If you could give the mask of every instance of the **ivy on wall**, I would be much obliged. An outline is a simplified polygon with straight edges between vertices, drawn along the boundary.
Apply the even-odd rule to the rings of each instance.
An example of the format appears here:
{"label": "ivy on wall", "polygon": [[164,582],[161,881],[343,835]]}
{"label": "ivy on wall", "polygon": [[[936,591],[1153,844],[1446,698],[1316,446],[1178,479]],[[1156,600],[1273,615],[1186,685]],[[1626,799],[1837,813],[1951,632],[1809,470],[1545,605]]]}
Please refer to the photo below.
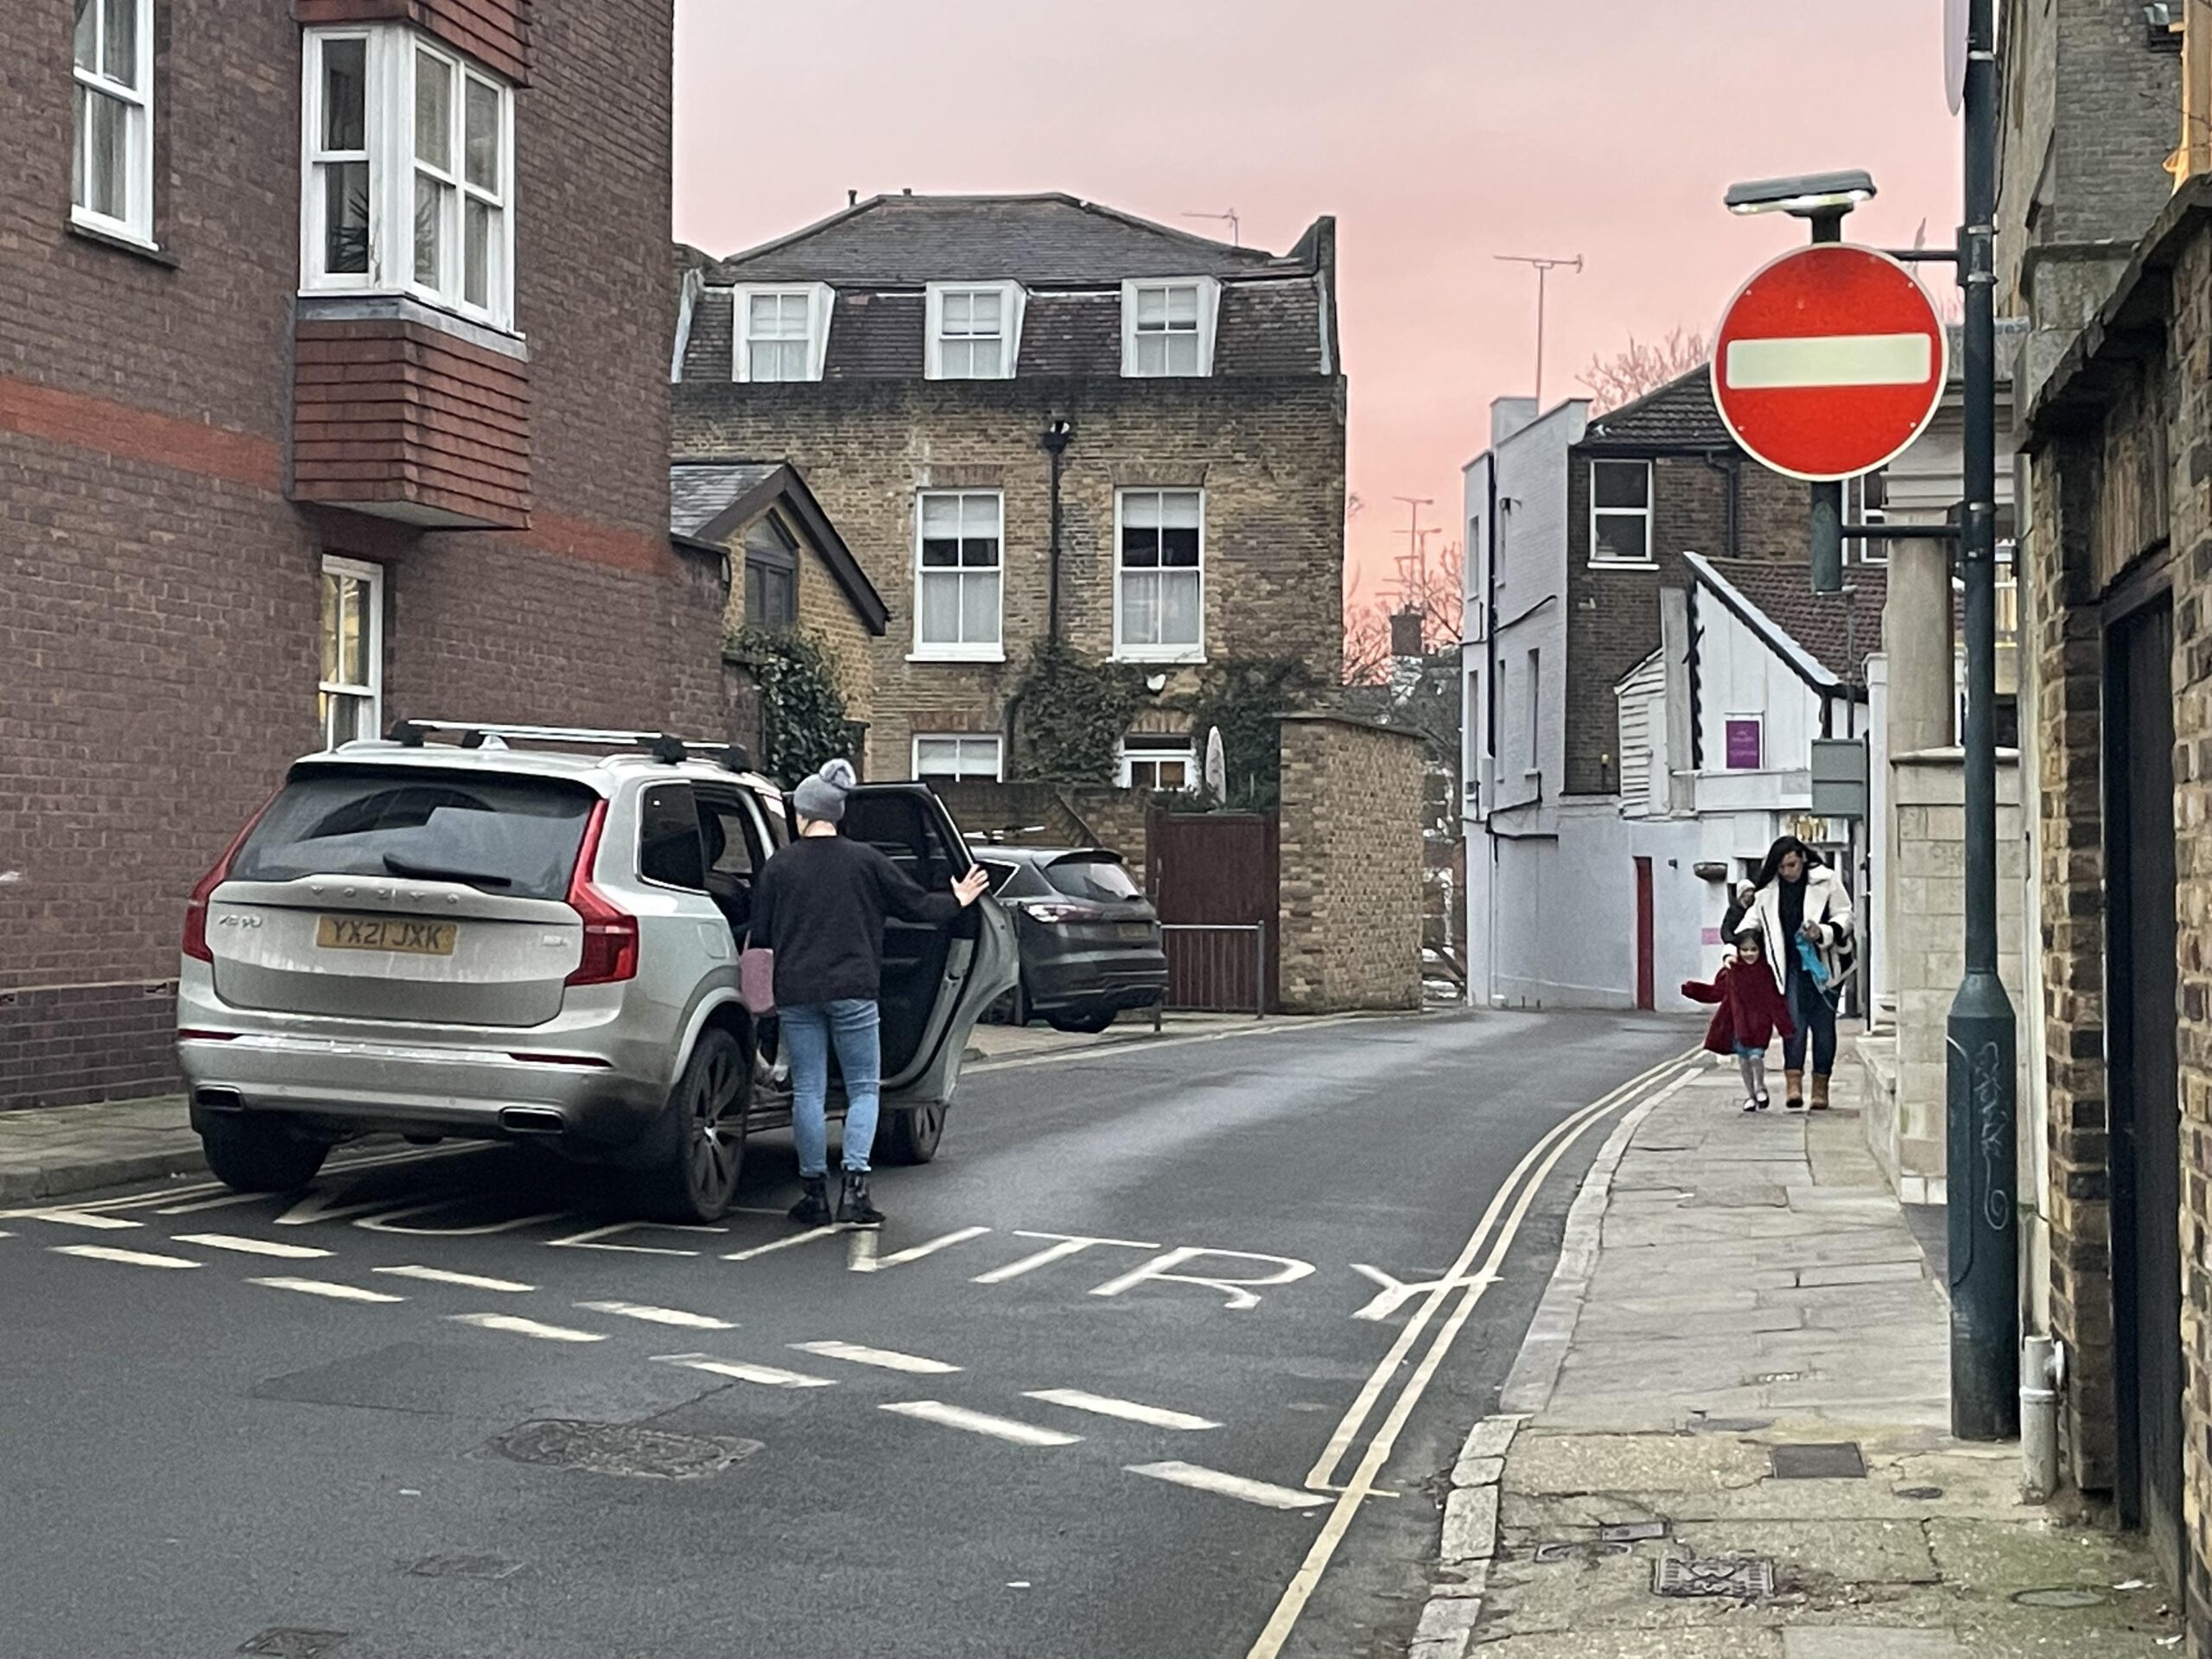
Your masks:
{"label": "ivy on wall", "polygon": [[1118,774],[1120,741],[1145,700],[1143,671],[1128,665],[1091,661],[1062,642],[1046,640],[1036,645],[1018,693],[1015,775],[1067,783],[1111,784]]}
{"label": "ivy on wall", "polygon": [[752,674],[759,691],[763,753],[756,759],[762,770],[789,789],[830,760],[850,757],[853,734],[834,658],[820,639],[794,632],[748,627],[729,637],[726,650]]}
{"label": "ivy on wall", "polygon": [[1223,738],[1226,786],[1222,798],[1215,800],[1205,790],[1185,800],[1193,806],[1247,811],[1269,810],[1280,804],[1281,779],[1279,716],[1310,704],[1322,683],[1308,666],[1296,658],[1253,658],[1221,663],[1208,669],[1188,706],[1201,766],[1209,730],[1218,729]]}

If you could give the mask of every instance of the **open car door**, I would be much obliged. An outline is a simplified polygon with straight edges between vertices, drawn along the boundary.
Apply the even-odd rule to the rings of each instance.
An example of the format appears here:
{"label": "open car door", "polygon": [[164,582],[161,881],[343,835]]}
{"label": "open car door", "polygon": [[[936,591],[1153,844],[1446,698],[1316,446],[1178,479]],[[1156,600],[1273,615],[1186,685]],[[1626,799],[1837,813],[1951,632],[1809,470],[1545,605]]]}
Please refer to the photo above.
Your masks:
{"label": "open car door", "polygon": [[[1018,946],[1012,920],[995,899],[986,894],[947,929],[890,920],[887,923],[880,997],[882,1084],[886,1103],[908,1114],[905,1122],[893,1125],[893,1151],[908,1134],[927,1140],[909,1148],[909,1161],[921,1161],[932,1152],[942,1108],[953,1093],[970,1033],[986,1009],[1015,985],[1019,974]],[[849,795],[842,833],[875,847],[926,891],[943,893],[975,862],[941,801],[923,784],[860,785]]]}

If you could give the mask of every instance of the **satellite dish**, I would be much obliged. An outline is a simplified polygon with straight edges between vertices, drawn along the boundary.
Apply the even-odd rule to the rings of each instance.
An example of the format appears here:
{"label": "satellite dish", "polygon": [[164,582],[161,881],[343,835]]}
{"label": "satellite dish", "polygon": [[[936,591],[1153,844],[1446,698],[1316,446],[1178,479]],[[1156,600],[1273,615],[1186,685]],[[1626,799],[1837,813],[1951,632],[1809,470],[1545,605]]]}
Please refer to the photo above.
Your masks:
{"label": "satellite dish", "polygon": [[1222,735],[1218,727],[1210,728],[1207,740],[1204,777],[1208,791],[1217,800],[1226,798],[1226,772],[1225,752]]}

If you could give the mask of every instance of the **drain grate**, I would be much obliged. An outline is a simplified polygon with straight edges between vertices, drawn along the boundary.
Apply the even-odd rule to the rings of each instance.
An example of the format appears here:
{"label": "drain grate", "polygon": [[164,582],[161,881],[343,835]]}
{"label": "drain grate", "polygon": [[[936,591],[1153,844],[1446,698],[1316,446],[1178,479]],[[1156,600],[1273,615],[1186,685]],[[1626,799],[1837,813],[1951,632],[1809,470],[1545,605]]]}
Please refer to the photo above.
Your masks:
{"label": "drain grate", "polygon": [[455,1554],[425,1557],[407,1566],[405,1570],[410,1575],[435,1578],[459,1578],[494,1580],[506,1578],[521,1570],[523,1563],[488,1554]]}
{"label": "drain grate", "polygon": [[346,1632],[293,1627],[273,1627],[258,1633],[237,1650],[242,1655],[257,1656],[265,1659],[319,1659],[348,1639]]}
{"label": "drain grate", "polygon": [[716,1475],[761,1449],[761,1442],[732,1437],[683,1435],[633,1425],[543,1419],[522,1424],[493,1443],[502,1454],[518,1462],[613,1475],[675,1480],[696,1479]]}
{"label": "drain grate", "polygon": [[1660,1596],[1679,1599],[1721,1598],[1750,1600],[1770,1598],[1775,1588],[1772,1560],[1762,1558],[1730,1560],[1669,1557],[1655,1563],[1653,1591]]}
{"label": "drain grate", "polygon": [[1862,1479],[1867,1473],[1860,1448],[1856,1441],[1776,1446],[1770,1448],[1772,1476],[1778,1479]]}

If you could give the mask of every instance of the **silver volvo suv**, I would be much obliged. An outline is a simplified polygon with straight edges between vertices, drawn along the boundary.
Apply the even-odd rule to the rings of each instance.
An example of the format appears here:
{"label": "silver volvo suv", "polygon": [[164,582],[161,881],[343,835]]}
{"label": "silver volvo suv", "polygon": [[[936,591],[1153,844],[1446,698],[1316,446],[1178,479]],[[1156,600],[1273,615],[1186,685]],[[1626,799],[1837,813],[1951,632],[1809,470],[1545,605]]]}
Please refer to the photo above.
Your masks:
{"label": "silver volvo suv", "polygon": [[[391,735],[304,758],[191,894],[184,928],[177,1038],[195,1127],[216,1175],[238,1190],[289,1190],[310,1181],[334,1143],[366,1133],[539,1141],[630,1173],[653,1211],[683,1220],[713,1221],[734,1202],[747,1132],[788,1124],[791,1102],[774,1061],[774,1020],[753,1020],[739,1001],[737,966],[757,871],[789,834],[782,794],[736,751],[651,734],[403,721]],[[922,1163],[935,1155],[972,1026],[1019,971],[1011,920],[987,898],[947,930],[891,924],[883,962],[883,1157]],[[920,784],[862,785],[849,799],[843,832],[875,844],[925,887],[943,888],[970,866],[967,846],[937,798]]]}

